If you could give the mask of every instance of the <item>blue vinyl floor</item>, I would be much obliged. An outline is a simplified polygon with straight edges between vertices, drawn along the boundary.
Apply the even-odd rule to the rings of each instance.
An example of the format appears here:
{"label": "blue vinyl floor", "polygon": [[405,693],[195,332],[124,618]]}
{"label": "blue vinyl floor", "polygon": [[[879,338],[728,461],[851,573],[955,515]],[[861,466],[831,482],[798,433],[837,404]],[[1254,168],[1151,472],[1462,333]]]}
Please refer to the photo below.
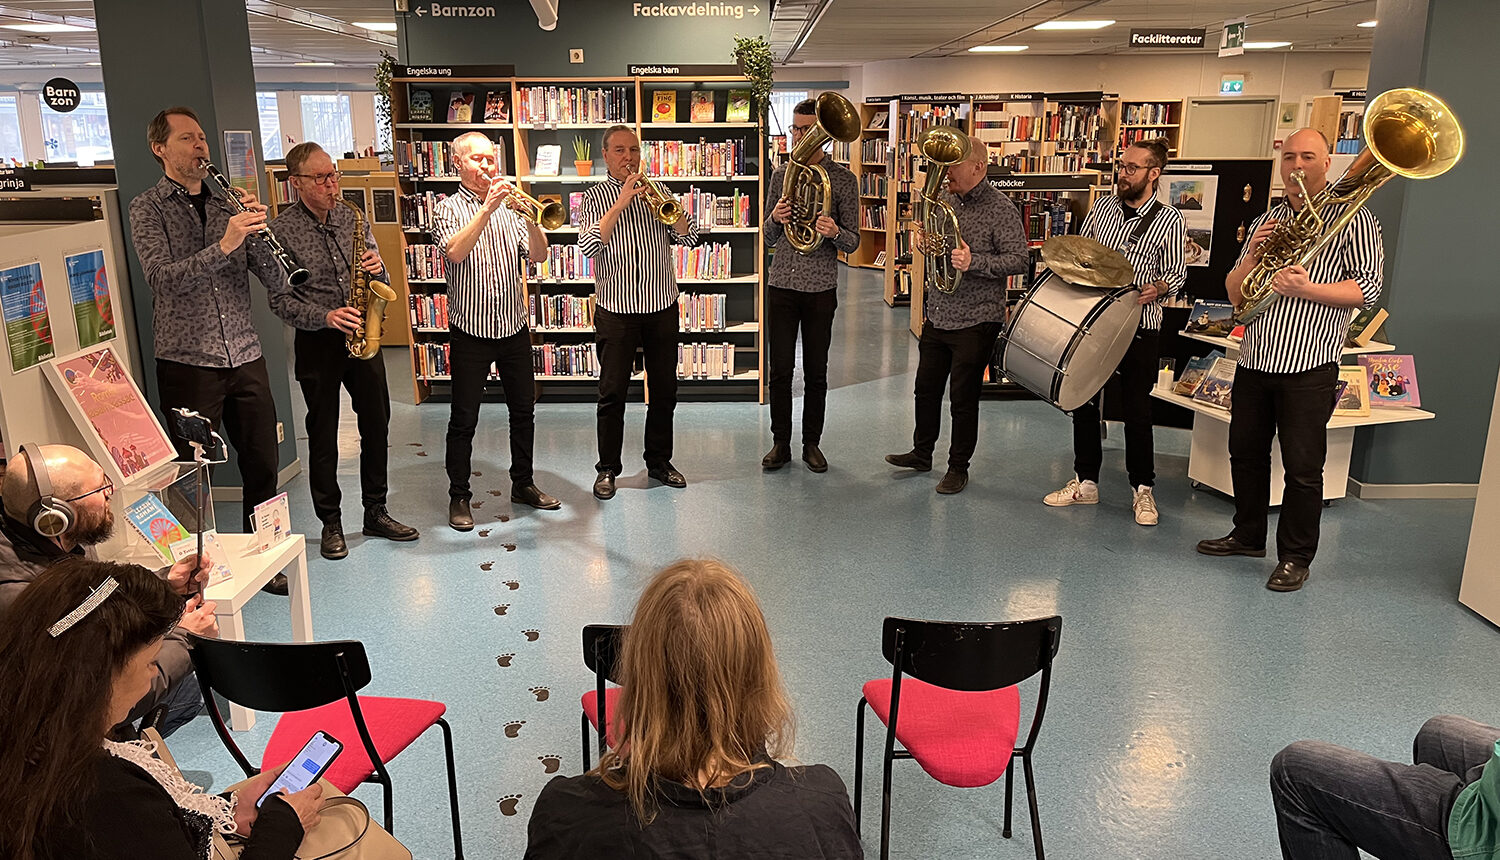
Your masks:
{"label": "blue vinyl floor", "polygon": [[[852,787],[856,704],[862,681],[890,673],[878,645],[884,615],[999,621],[1060,613],[1064,622],[1049,708],[1035,758],[1044,837],[1052,858],[1267,858],[1278,856],[1266,774],[1271,755],[1291,740],[1312,736],[1403,759],[1421,722],[1441,711],[1500,721],[1500,692],[1492,683],[1500,636],[1455,599],[1474,505],[1464,501],[1340,501],[1324,512],[1322,549],[1305,590],[1284,596],[1263,588],[1273,560],[1199,557],[1194,542],[1228,533],[1233,505],[1225,497],[1187,487],[1187,432],[1159,429],[1156,438],[1160,527],[1143,529],[1131,519],[1118,424],[1111,427],[1099,506],[1052,510],[1039,500],[1070,478],[1069,419],[1040,401],[986,401],[970,487],[953,498],[932,492],[941,470],[917,475],[890,469],[881,455],[910,448],[916,346],[902,310],[885,307],[875,273],[844,271],[832,358],[825,475],[812,474],[798,461],[774,474],[758,468],[771,440],[765,406],[685,403],[677,408],[675,463],[691,482],[686,491],[650,486],[638,459],[644,408],[627,413],[626,472],[613,502],[593,500],[593,405],[542,401],[537,409],[537,481],[565,503],[559,512],[512,509],[504,405],[485,405],[476,445],[476,532],[447,529],[442,455],[446,405],[411,406],[402,353],[392,350],[391,511],[424,531],[419,542],[399,545],[358,537],[357,438],[346,416],[341,470],[351,554],[339,563],[321,560],[304,477],[288,484],[294,519],[309,536],[314,626],[319,639],[359,638],[369,649],[375,679],[366,693],[444,700],[456,735],[466,854],[472,858],[518,858],[524,850],[527,818],[554,755],[563,774],[581,771],[578,696],[593,683],[580,657],[580,627],[589,622],[624,622],[644,582],[661,565],[682,556],[716,555],[739,567],[759,592],[798,715],[798,758],[832,765]],[[942,787],[909,761],[896,763],[892,856],[911,858],[1031,858],[1024,794],[1018,779],[1015,839],[1002,841],[1003,784],[973,790]],[[440,738],[434,731],[394,761],[396,833],[421,859],[452,856]],[[239,776],[205,718],[172,737],[173,752],[189,774],[221,788]],[[285,642],[291,635],[283,599],[263,594],[245,612],[252,638]],[[867,749],[877,782],[867,786],[863,833],[869,853],[878,852],[878,754]],[[257,757],[275,721],[265,717],[240,740]],[[365,786],[357,794],[378,810],[379,787]]]}

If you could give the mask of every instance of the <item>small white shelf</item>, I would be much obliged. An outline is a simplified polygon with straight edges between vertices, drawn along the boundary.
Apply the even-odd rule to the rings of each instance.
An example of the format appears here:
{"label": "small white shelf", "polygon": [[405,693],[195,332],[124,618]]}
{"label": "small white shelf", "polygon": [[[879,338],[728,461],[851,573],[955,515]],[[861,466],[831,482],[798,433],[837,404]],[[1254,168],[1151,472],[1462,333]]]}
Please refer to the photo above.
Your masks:
{"label": "small white shelf", "polygon": [[[1238,352],[1241,346],[1240,342],[1231,340],[1222,336],[1207,335],[1199,333],[1190,333],[1183,331],[1181,336],[1216,346],[1225,350],[1227,355],[1231,350]],[[1364,347],[1345,347],[1341,353],[1345,356],[1394,352],[1396,347],[1392,344],[1375,341]]]}
{"label": "small white shelf", "polygon": [[[1434,413],[1418,408],[1371,408],[1371,416],[1333,416],[1327,424],[1328,429],[1337,429],[1402,423],[1436,418]],[[1152,387],[1151,396],[1187,408],[1200,415],[1204,415],[1227,424],[1231,417],[1230,411],[1212,407],[1186,396]]]}

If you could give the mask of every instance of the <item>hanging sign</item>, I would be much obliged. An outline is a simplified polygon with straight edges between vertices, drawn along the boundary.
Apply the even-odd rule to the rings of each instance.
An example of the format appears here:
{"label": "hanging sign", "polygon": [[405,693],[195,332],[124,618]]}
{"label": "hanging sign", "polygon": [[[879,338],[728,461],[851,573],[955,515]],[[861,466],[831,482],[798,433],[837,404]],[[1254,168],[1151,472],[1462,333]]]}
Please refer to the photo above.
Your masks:
{"label": "hanging sign", "polygon": [[65,78],[58,77],[47,81],[43,88],[43,101],[54,111],[64,113],[73,111],[79,106],[81,99],[81,94],[77,84]]}
{"label": "hanging sign", "polygon": [[1246,30],[1246,18],[1225,20],[1218,52],[1219,57],[1226,57],[1243,55]]}
{"label": "hanging sign", "polygon": [[1129,47],[1136,48],[1200,49],[1204,47],[1205,33],[1200,29],[1146,28],[1148,29],[1130,29]]}

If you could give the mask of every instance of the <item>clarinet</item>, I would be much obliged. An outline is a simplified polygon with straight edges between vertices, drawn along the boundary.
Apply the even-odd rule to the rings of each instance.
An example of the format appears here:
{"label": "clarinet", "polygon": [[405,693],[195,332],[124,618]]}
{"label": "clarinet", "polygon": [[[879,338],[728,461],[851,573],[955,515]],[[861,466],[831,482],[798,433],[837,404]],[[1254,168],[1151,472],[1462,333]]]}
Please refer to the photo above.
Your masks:
{"label": "clarinet", "polygon": [[[310,279],[310,273],[297,262],[293,256],[276,238],[267,224],[257,234],[265,243],[270,252],[287,275],[289,284],[294,287],[302,286]],[[215,165],[206,159],[200,159],[199,164],[218,187],[221,192],[238,212],[248,211],[231,184]]]}

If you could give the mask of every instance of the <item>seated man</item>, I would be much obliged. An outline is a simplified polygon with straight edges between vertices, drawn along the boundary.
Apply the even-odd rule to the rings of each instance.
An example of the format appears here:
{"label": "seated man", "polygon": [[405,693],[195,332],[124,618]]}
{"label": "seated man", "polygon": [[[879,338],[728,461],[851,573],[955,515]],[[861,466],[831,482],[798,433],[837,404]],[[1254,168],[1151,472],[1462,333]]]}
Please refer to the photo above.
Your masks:
{"label": "seated man", "polygon": [[1358,860],[1360,848],[1377,858],[1500,858],[1500,764],[1495,763],[1500,730],[1455,715],[1430,718],[1415,737],[1412,765],[1393,762],[1318,741],[1297,741],[1276,754],[1271,766],[1271,787],[1283,857],[1287,860],[1344,858]]}
{"label": "seated man", "polygon": [[[111,538],[116,520],[108,501],[115,489],[102,468],[80,449],[64,445],[44,445],[37,447],[45,464],[34,464],[25,452],[10,459],[0,490],[4,511],[0,519],[0,623],[25,586],[54,562],[73,555],[96,559],[95,546]],[[200,590],[209,577],[209,565],[192,556],[158,572],[180,594],[199,593],[186,602],[181,622],[163,641],[150,692],[131,709],[127,723],[132,723],[159,706],[166,706],[166,716],[158,728],[164,737],[191,720],[201,709],[201,694],[195,679],[184,631],[211,638],[219,635],[213,602],[203,600]],[[73,509],[72,522],[56,537],[47,537],[36,529],[34,509],[42,494],[32,472],[44,468],[52,497]]]}

